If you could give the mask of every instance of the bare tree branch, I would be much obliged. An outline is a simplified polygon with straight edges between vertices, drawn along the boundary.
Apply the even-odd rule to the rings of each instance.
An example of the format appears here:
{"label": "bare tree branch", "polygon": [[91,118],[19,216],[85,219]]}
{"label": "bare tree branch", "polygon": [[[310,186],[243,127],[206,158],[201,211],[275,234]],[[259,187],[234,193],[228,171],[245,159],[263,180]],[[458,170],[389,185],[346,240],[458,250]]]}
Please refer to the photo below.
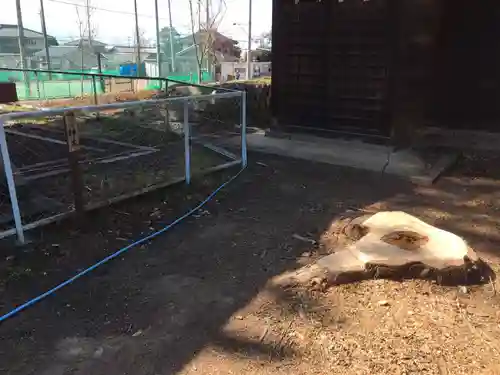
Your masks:
{"label": "bare tree branch", "polygon": [[[80,69],[83,70],[84,62],[84,54],[83,45],[82,41],[86,31],[86,28],[83,22],[80,14],[79,7],[78,5],[75,5],[75,9],[77,17],[78,23],[79,39],[77,48],[80,48],[81,55],[80,65]],[[82,74],[81,79],[81,94],[83,97],[84,87],[84,78]]]}
{"label": "bare tree branch", "polygon": [[194,17],[193,6],[193,1],[189,0],[189,4],[191,21],[191,28],[194,47],[195,51],[195,55],[197,62],[197,72],[199,81],[201,81],[201,72],[202,58],[201,60],[198,54],[198,44],[196,40],[195,27]]}
{"label": "bare tree branch", "polygon": [[84,0],[84,8],[86,20],[86,25],[88,37],[88,43],[90,48],[92,48],[92,40],[95,36],[96,32],[96,28],[92,21],[93,15],[95,11],[95,9],[92,5],[92,1],[90,0]]}
{"label": "bare tree branch", "polygon": [[[215,34],[226,13],[227,9],[225,0],[218,0],[215,7],[212,5],[208,10],[206,6],[202,6],[202,0],[197,0],[197,5],[198,9],[197,13],[198,23],[198,32],[195,31],[195,24],[196,14],[193,7],[193,1],[189,0],[191,20],[191,28],[193,41],[196,51],[196,57],[198,68],[198,74],[201,74],[201,68],[204,60],[207,60],[207,68],[211,68],[215,59],[215,43],[216,41]],[[201,16],[202,12],[208,13],[208,19],[203,24],[201,21]]]}

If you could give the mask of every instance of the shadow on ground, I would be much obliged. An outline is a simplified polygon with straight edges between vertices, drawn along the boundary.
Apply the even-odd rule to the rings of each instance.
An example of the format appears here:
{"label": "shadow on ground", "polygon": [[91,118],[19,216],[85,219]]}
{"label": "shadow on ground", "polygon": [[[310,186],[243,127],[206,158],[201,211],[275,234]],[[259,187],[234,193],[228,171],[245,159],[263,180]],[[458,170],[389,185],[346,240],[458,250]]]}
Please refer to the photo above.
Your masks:
{"label": "shadow on ground", "polygon": [[[416,187],[390,176],[328,165],[253,154],[251,165],[246,172],[198,213],[161,237],[136,249],[0,325],[0,371],[16,375],[32,374],[175,374],[181,372],[200,351],[209,346],[230,354],[243,353],[270,361],[295,356],[293,349],[282,347],[283,336],[267,341],[266,332],[255,332],[251,323],[239,320],[238,312],[254,300],[270,278],[303,263],[304,253],[311,253],[311,244],[297,239],[294,234],[320,240],[335,218],[349,209],[363,208],[369,210],[403,210],[464,237],[482,255],[495,257],[500,255],[498,227],[500,223],[500,183],[492,177],[470,175],[461,167],[432,187]],[[0,307],[2,312],[41,292],[141,235],[170,222],[198,202],[230,175],[221,174],[196,183],[189,189],[167,190],[104,210],[90,217],[86,228],[77,231],[69,223],[45,229],[37,245],[25,250],[3,247],[0,268],[2,296]],[[282,300],[290,314],[300,314],[303,305],[312,304],[307,295]],[[249,334],[239,338],[231,334],[234,327]],[[342,324],[342,316],[331,316],[337,324]]]}
{"label": "shadow on ground", "polygon": [[[0,367],[5,373],[20,375],[33,373],[44,374],[176,374],[207,345],[213,345],[229,352],[243,351],[271,359],[278,359],[294,354],[257,337],[250,340],[225,335],[222,328],[236,317],[237,312],[251,301],[271,277],[298,266],[298,260],[305,251],[310,251],[311,245],[292,236],[298,234],[319,239],[334,218],[348,209],[364,207],[410,191],[412,186],[397,179],[374,173],[286,159],[254,155],[252,164],[244,174],[196,215],[154,241],[138,248],[48,298],[29,310],[1,324]],[[3,283],[2,312],[36,294],[123,245],[129,240],[169,222],[205,196],[226,177],[221,175],[194,184],[192,190],[168,191],[102,211],[91,218],[86,228],[78,231],[68,224],[45,229],[41,242],[24,252],[7,248],[1,250],[5,260],[1,268]]]}

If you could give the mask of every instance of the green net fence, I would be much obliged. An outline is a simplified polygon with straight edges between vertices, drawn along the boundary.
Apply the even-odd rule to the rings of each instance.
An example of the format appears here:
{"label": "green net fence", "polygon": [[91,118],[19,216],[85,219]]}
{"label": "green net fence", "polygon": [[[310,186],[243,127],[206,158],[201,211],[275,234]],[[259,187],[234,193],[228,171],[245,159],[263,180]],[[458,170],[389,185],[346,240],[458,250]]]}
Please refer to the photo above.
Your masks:
{"label": "green net fence", "polygon": [[[213,77],[208,72],[202,72],[201,77],[202,75],[201,82],[197,73],[189,73],[177,74],[167,75],[164,79],[171,81],[175,81],[188,83],[211,82],[213,81]],[[163,79],[158,80],[153,78],[154,79],[149,80],[148,89],[157,89],[161,88],[161,83]]]}
{"label": "green net fence", "polygon": [[[10,82],[15,84],[18,100],[41,100],[60,99],[101,95],[105,94],[134,93],[146,90],[157,90],[179,82],[198,83],[200,79],[197,74],[189,73],[178,73],[161,77],[139,77],[120,75],[120,70],[103,70],[100,75],[96,70],[53,72],[42,71],[0,68],[0,82]],[[212,76],[206,72],[202,72],[201,82],[212,82]]]}

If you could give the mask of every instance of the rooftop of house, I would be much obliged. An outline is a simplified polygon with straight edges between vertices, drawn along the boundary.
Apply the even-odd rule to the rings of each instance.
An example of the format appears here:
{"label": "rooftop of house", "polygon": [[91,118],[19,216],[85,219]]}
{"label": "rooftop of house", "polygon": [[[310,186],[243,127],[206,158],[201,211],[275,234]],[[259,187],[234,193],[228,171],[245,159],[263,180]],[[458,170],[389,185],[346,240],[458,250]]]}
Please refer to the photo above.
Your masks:
{"label": "rooftop of house", "polygon": [[[80,50],[78,46],[70,46],[64,45],[62,46],[50,46],[49,49],[49,54],[51,58],[59,58],[67,56],[72,54]],[[36,57],[45,57],[45,50],[42,50],[37,52],[33,55]],[[95,57],[95,54],[90,52],[89,49],[84,48],[85,54],[90,55],[94,55]]]}
{"label": "rooftop of house", "polygon": [[193,44],[176,53],[176,55],[182,56],[187,54],[191,52],[195,53],[195,44]]}
{"label": "rooftop of house", "polygon": [[[13,24],[0,24],[0,38],[3,37],[18,37],[18,26]],[[24,34],[25,38],[43,38],[43,33],[36,31],[30,29],[24,28]],[[56,39],[52,36],[47,37],[51,39],[54,40]]]}
{"label": "rooftop of house", "polygon": [[157,57],[157,53],[151,53],[146,56],[145,61],[156,61]]}
{"label": "rooftop of house", "polygon": [[[137,47],[133,46],[122,46],[108,45],[106,48],[106,52],[109,53],[132,53],[130,54],[136,53],[137,49]],[[140,52],[143,53],[149,54],[150,53],[154,53],[156,52],[156,48],[152,47],[147,47],[141,46],[140,48]]]}
{"label": "rooftop of house", "polygon": [[[181,51],[176,54],[176,58],[180,58],[184,57],[188,58],[195,58],[195,45],[192,45]],[[226,62],[235,62],[239,60],[237,57],[229,55],[224,54],[219,51],[215,51],[215,57],[216,61],[221,62],[225,61]],[[149,53],[145,59],[145,61],[156,62],[157,54],[155,53]],[[162,54],[162,61],[169,61],[169,58]]]}
{"label": "rooftop of house", "polygon": [[[77,50],[77,47],[73,46],[70,46],[65,45],[61,46],[53,46],[49,47],[49,51],[50,57],[54,58],[55,57],[62,57]],[[45,55],[45,50],[35,52],[34,56],[40,57],[44,57]]]}
{"label": "rooftop of house", "polygon": [[[215,30],[212,30],[213,34],[216,39],[226,40],[229,41],[233,42],[233,44],[238,44],[238,41],[232,39],[226,36]],[[192,41],[193,39],[193,34],[190,34],[179,39],[183,42]],[[206,30],[198,30],[194,35],[195,39],[198,43],[198,37],[203,34],[204,34],[208,31]]]}
{"label": "rooftop of house", "polygon": [[[117,65],[130,63],[134,63],[136,60],[136,55],[132,53],[106,53],[102,54],[102,56],[107,59],[110,64],[117,64]],[[141,60],[145,60],[144,55],[141,55]]]}
{"label": "rooftop of house", "polygon": [[[87,38],[82,38],[80,39],[76,39],[63,44],[65,45],[63,46],[72,46],[89,45],[89,39]],[[94,46],[103,46],[103,47],[107,46],[107,44],[94,39],[91,39],[91,44]]]}
{"label": "rooftop of house", "polygon": [[[98,64],[97,55],[93,51],[88,48],[81,48],[77,46],[55,46],[49,47],[49,52],[52,62],[59,59],[68,61],[76,67],[81,66],[88,68],[96,66]],[[40,62],[45,60],[45,49],[34,54],[35,58],[36,56]],[[107,58],[101,54],[104,61]]]}

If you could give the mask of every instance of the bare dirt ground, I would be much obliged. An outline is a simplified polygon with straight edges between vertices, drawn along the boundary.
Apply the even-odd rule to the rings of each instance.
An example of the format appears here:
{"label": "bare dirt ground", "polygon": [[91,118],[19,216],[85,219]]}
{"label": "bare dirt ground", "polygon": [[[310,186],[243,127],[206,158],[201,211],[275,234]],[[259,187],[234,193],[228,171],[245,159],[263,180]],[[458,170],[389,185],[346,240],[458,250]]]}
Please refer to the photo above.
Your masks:
{"label": "bare dirt ground", "polygon": [[[500,299],[496,280],[482,287],[445,287],[426,281],[397,281],[374,280],[334,287],[325,293],[301,291],[278,293],[265,287],[268,280],[276,275],[312,261],[332,241],[332,223],[348,209],[378,210],[401,209],[462,236],[499,271],[500,180],[498,157],[465,159],[451,175],[431,187],[418,187],[389,176],[364,171],[253,154],[249,168],[197,214],[155,240],[132,251],[0,325],[0,372],[14,375],[113,374],[308,374],[500,374]],[[196,204],[235,170],[197,181],[189,188],[169,189],[94,213],[82,230],[68,223],[44,229],[32,246],[22,250],[6,246],[1,250],[0,273],[2,296],[0,311],[4,312],[140,236],[171,221]],[[318,248],[295,238],[294,234],[313,238],[323,243]]]}
{"label": "bare dirt ground", "polygon": [[136,92],[131,92],[130,83],[127,83],[125,88],[121,91],[119,86],[112,92],[108,92],[104,94],[99,94],[97,97],[97,104],[93,95],[87,95],[70,98],[42,100],[32,100],[22,101],[22,104],[30,105],[38,107],[50,108],[53,107],[61,107],[93,105],[98,104],[108,104],[118,102],[150,99],[158,92],[155,90],[140,90]]}

